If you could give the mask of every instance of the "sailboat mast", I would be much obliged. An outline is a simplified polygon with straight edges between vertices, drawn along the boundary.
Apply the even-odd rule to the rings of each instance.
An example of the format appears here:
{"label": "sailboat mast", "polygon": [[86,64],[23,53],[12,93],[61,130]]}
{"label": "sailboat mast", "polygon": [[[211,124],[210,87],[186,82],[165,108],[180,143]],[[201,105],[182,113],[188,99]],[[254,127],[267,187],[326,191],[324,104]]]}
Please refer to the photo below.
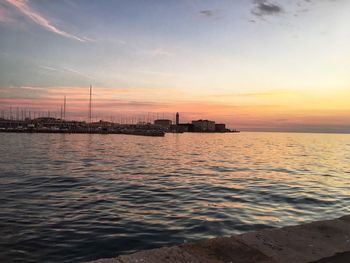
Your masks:
{"label": "sailboat mast", "polygon": [[92,121],[92,85],[90,85],[89,104],[89,122],[91,125]]}
{"label": "sailboat mast", "polygon": [[63,120],[65,120],[66,114],[66,96],[64,96],[64,100],[63,113]]}

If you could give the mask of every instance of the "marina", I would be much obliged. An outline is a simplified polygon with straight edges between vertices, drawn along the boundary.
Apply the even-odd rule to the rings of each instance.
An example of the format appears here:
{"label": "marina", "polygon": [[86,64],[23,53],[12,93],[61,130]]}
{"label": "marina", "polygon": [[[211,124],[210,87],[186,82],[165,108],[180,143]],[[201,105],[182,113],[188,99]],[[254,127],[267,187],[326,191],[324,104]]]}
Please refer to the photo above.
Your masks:
{"label": "marina", "polygon": [[[163,137],[166,132],[175,133],[191,132],[214,133],[239,132],[238,130],[231,130],[227,128],[225,124],[218,124],[213,121],[207,120],[194,120],[190,123],[180,123],[180,115],[177,111],[176,115],[176,120],[174,124],[171,119],[161,119],[157,118],[150,120],[148,112],[148,118],[136,119],[134,117],[122,119],[118,122],[113,121],[113,116],[110,121],[102,120],[94,121],[93,111],[92,88],[91,84],[89,89],[88,112],[88,116],[87,120],[71,120],[67,118],[67,97],[63,96],[63,103],[60,107],[60,117],[57,117],[57,112],[40,112],[32,111],[18,107],[14,109],[11,107],[7,110],[1,110],[0,119],[0,132],[29,133],[46,133],[101,134],[124,134],[133,135],[154,136]],[[158,117],[158,113],[155,115]]]}
{"label": "marina", "polygon": [[125,134],[132,135],[155,136],[164,136],[165,132],[157,126],[149,124],[118,124],[107,122],[90,123],[74,121],[63,121],[59,119],[49,118],[40,118],[38,119],[22,121],[0,120],[0,132],[25,133],[56,133],[89,134]]}

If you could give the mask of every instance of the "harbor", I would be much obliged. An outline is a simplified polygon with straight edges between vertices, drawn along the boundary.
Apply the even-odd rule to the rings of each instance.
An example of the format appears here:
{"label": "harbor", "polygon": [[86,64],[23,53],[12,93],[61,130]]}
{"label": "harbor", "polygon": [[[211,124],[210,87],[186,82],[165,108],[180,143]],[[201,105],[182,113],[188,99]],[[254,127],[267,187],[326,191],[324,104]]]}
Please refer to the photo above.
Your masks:
{"label": "harbor", "polygon": [[92,87],[90,84],[88,103],[88,112],[86,120],[75,120],[67,117],[67,99],[65,95],[59,112],[29,110],[26,108],[17,108],[2,109],[0,113],[0,132],[29,133],[64,133],[95,134],[122,134],[163,137],[167,133],[182,133],[186,132],[215,133],[240,132],[235,129],[229,130],[225,124],[209,120],[193,120],[187,123],[180,123],[180,113],[170,114],[175,117],[174,121],[170,119],[166,118],[159,118],[159,114],[155,113],[156,118],[150,118],[150,113],[142,114],[143,118],[135,118],[134,116],[121,118],[118,123],[112,115],[109,121],[102,119],[96,120],[93,110]]}
{"label": "harbor", "polygon": [[89,123],[84,121],[68,121],[51,117],[40,117],[35,119],[27,118],[24,120],[17,120],[0,118],[0,132],[29,133],[56,133],[103,134],[125,134],[132,135],[155,136],[163,136],[167,133],[182,133],[187,132],[210,133],[240,132],[236,130],[230,130],[225,127],[225,124],[216,124],[212,121],[204,120],[192,121],[192,123],[181,124],[177,123],[172,125],[171,120],[160,119],[153,122],[155,123],[145,122],[139,122],[135,124],[124,124],[105,121],[101,120],[97,122],[93,122]]}
{"label": "harbor", "polygon": [[90,123],[75,121],[64,121],[59,119],[44,117],[45,118],[27,119],[23,121],[10,120],[0,119],[0,132],[27,133],[56,133],[89,134],[124,134],[133,135],[154,136],[161,137],[165,135],[165,132],[160,128],[154,125],[148,123],[130,124],[123,124],[100,121],[95,123]]}

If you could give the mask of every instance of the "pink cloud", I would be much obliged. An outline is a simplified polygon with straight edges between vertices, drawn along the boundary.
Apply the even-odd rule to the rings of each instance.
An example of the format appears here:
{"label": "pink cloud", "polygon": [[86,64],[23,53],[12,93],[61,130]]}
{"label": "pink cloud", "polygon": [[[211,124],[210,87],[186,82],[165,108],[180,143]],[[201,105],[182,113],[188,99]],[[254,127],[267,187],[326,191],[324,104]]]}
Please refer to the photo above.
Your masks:
{"label": "pink cloud", "polygon": [[[224,123],[229,127],[245,130],[300,130],[308,128],[316,130],[317,127],[324,127],[323,130],[332,129],[349,129],[350,125],[350,110],[293,110],[280,105],[235,105],[216,102],[202,101],[171,101],[167,99],[159,100],[141,98],[138,93],[144,94],[145,90],[129,89],[98,88],[94,88],[93,99],[93,113],[96,120],[113,118],[117,120],[124,116],[135,118],[155,118],[164,116],[173,120],[175,112],[180,112],[181,122],[189,122],[196,119],[209,119]],[[18,108],[47,114],[49,110],[53,116],[59,116],[65,94],[67,98],[67,116],[72,119],[87,120],[89,96],[87,87],[54,87],[48,88],[40,87],[0,88],[0,113],[4,111],[8,112],[11,106],[13,113]],[[122,97],[130,93],[131,96]],[[169,91],[168,97],[173,91]]]}
{"label": "pink cloud", "polygon": [[[5,0],[6,2],[15,7],[24,15],[29,18],[33,22],[49,31],[65,37],[83,42],[87,41],[84,39],[79,37],[59,29],[52,24],[49,20],[34,10],[28,5],[28,1],[26,0]],[[3,19],[3,17],[0,10],[0,21],[2,17]],[[8,19],[8,16],[7,18],[4,19]]]}
{"label": "pink cloud", "polygon": [[7,22],[11,22],[13,21],[13,17],[12,19],[11,14],[7,7],[1,3],[0,4],[0,22],[7,23]]}

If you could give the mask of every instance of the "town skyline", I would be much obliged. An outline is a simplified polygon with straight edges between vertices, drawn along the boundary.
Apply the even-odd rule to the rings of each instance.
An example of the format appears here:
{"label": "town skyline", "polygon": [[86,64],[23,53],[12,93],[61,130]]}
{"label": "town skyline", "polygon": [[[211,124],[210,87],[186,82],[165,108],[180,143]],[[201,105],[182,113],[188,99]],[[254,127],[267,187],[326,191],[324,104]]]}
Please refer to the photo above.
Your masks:
{"label": "town skyline", "polygon": [[344,0],[302,1],[194,1],[105,1],[101,4],[91,1],[74,1],[2,0],[0,6],[0,110],[19,107],[34,111],[58,111],[64,96],[67,96],[67,110],[72,118],[87,118],[89,84],[94,86],[94,112],[100,116],[115,116],[122,112],[132,115],[146,113],[172,114],[179,111],[184,120],[213,119],[242,130],[320,132],[350,132],[349,84],[350,36],[347,29],[350,19],[347,14],[350,3]]}

